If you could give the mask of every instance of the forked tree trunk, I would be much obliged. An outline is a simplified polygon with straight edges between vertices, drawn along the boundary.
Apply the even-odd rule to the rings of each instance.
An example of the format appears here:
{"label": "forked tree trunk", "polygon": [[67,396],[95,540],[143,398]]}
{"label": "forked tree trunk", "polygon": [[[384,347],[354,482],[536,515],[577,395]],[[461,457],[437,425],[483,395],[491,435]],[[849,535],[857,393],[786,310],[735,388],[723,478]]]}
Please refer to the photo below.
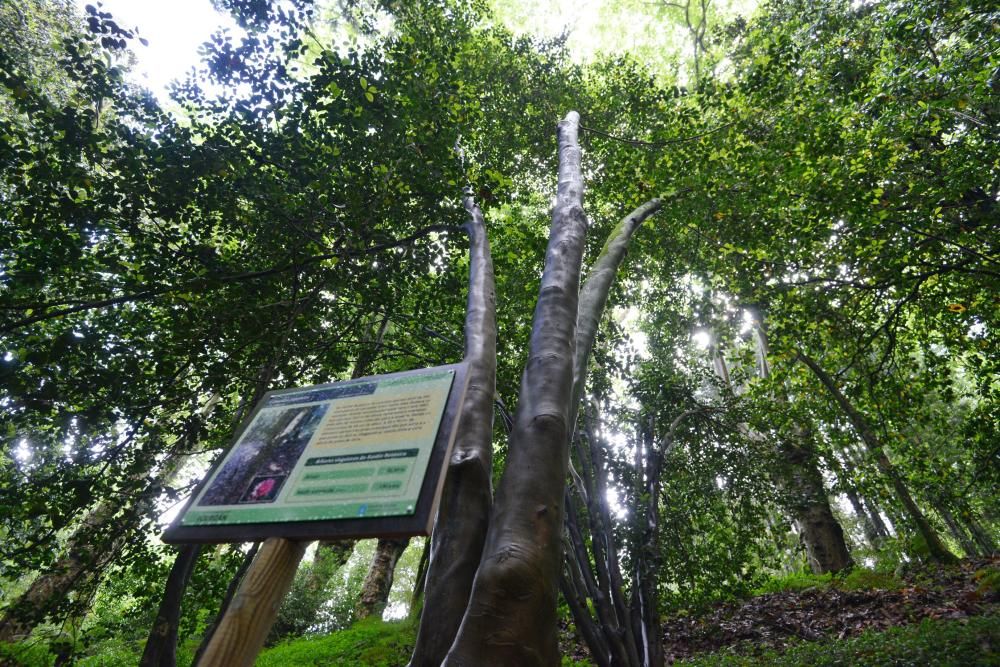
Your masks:
{"label": "forked tree trunk", "polygon": [[467,605],[486,536],[492,502],[492,442],[496,365],[495,280],[483,215],[468,192],[463,203],[469,214],[467,226],[470,243],[470,270],[465,329],[465,362],[468,366],[468,387],[460,412],[458,430],[430,543],[428,568],[424,585],[424,607],[431,611],[422,615],[415,647],[410,663],[411,667],[438,667],[444,659],[456,635]]}
{"label": "forked tree trunk", "polygon": [[[625,598],[625,587],[618,563],[618,551],[607,506],[606,475],[600,444],[594,432],[585,437],[573,437],[581,472],[574,474],[576,494],[567,494],[567,536],[566,565],[560,585],[577,627],[581,631],[595,661],[602,667],[613,665],[639,665],[640,649],[635,639],[631,612]],[[661,209],[663,200],[656,198],[645,202],[620,221],[611,232],[600,254],[590,269],[580,292],[570,424],[575,427],[588,373],[589,361],[611,288],[635,232],[645,220]],[[575,502],[584,504],[590,536],[590,556]]]}
{"label": "forked tree trunk", "polygon": [[[483,552],[467,608],[454,643],[444,663],[450,667],[488,664],[517,666],[558,665],[557,620],[558,585],[562,561],[563,502],[568,463],[574,356],[582,255],[588,223],[583,208],[583,183],[578,139],[579,115],[571,111],[559,125],[559,183],[541,286],[533,320],[528,359],[522,379],[506,467],[498,487]],[[435,613],[428,605],[425,616]]]}
{"label": "forked tree trunk", "polygon": [[409,543],[409,538],[395,539],[379,538],[370,568],[363,583],[359,600],[355,608],[355,616],[359,620],[373,616],[381,616],[387,604],[393,581],[395,569],[399,559]]}
{"label": "forked tree trunk", "polygon": [[888,478],[908,515],[925,541],[931,557],[940,563],[955,563],[958,559],[946,548],[933,528],[910,494],[897,471],[888,458],[884,448],[866,419],[850,402],[840,390],[833,378],[812,359],[800,350],[796,356],[813,372],[844,412],[875,459],[880,471]]}

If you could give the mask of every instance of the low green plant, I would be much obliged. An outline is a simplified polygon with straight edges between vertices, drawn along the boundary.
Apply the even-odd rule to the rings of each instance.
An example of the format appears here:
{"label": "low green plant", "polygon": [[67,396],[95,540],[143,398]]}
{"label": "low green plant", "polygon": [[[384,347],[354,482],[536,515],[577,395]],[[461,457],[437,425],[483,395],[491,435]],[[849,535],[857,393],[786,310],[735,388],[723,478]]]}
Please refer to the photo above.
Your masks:
{"label": "low green plant", "polygon": [[816,574],[801,572],[772,578],[767,580],[753,591],[754,596],[789,591],[799,591],[811,589],[823,589],[829,587],[834,578],[833,574]]}
{"label": "low green plant", "polygon": [[884,590],[899,590],[904,584],[893,573],[880,572],[862,568],[855,568],[841,578],[836,579],[835,587],[848,591],[877,589]]}
{"label": "low green plant", "polygon": [[753,591],[754,596],[780,592],[835,588],[848,591],[878,589],[887,590],[897,590],[904,585],[894,574],[862,568],[855,568],[847,572],[819,574],[799,572],[769,579]]}
{"label": "low green plant", "polygon": [[1000,594],[1000,568],[989,566],[978,570],[974,573],[973,578],[977,585],[977,592],[981,595],[986,595],[991,594],[995,595]]}
{"label": "low green plant", "polygon": [[56,656],[50,653],[48,647],[44,644],[28,640],[23,642],[13,643],[0,643],[0,665],[19,665],[25,667],[48,667],[53,664]]}
{"label": "low green plant", "polygon": [[777,667],[827,667],[857,665],[869,667],[893,667],[903,665],[919,665],[931,667],[1000,667],[1000,615],[953,620],[925,620],[918,624],[893,628],[882,632],[871,631],[849,639],[799,643],[781,653],[773,651],[748,655],[719,652],[704,655],[674,664],[690,667],[748,667],[762,665]]}

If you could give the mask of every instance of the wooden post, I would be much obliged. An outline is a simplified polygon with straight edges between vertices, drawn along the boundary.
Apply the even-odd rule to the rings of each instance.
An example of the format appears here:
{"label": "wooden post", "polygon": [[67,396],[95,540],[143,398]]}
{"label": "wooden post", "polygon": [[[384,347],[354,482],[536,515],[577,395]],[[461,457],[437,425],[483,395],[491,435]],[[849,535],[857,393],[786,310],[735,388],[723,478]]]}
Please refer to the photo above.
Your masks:
{"label": "wooden post", "polygon": [[251,667],[255,660],[273,624],[283,598],[291,586],[299,563],[308,545],[306,541],[293,541],[281,538],[269,538],[264,543],[247,573],[201,659],[198,667]]}

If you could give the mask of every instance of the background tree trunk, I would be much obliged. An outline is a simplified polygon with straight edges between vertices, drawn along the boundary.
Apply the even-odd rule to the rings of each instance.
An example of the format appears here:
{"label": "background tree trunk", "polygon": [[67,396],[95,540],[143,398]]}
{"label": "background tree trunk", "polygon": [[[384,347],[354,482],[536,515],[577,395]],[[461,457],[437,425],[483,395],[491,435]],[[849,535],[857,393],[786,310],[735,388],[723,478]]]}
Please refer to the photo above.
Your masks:
{"label": "background tree trunk", "polygon": [[[810,568],[816,573],[837,572],[851,567],[853,563],[840,523],[833,514],[817,461],[811,430],[797,422],[779,436],[775,452],[777,464],[770,469],[771,480],[783,495],[782,509],[794,522],[806,547]],[[764,380],[771,378],[767,337],[759,313],[754,313],[755,354],[757,362],[757,375]],[[725,358],[716,347],[713,351],[715,369],[720,381],[734,392]],[[744,424],[740,427],[746,437],[759,441],[765,441],[767,437]],[[780,405],[787,405],[788,399],[780,388],[773,398]]]}
{"label": "background tree trunk", "polygon": [[201,545],[183,545],[179,550],[164,587],[164,592],[153,627],[147,640],[140,661],[140,667],[174,667],[176,663],[176,649],[182,597],[201,551]]}
{"label": "background tree trunk", "polygon": [[806,546],[809,564],[814,573],[838,572],[852,567],[854,563],[847,546],[842,527],[833,513],[820,471],[817,466],[815,453],[805,429],[797,426],[794,440],[786,440],[779,444],[778,449],[780,471],[777,476],[779,485],[787,495],[785,505],[795,522]]}
{"label": "background tree trunk", "polygon": [[889,460],[881,443],[863,415],[857,411],[840,390],[831,376],[827,373],[812,359],[800,350],[797,357],[813,372],[844,412],[874,457],[880,470],[889,480],[912,521],[925,541],[931,557],[941,563],[954,563],[958,560],[944,545],[935,531],[908,491],[899,474]]}
{"label": "background tree trunk", "polygon": [[409,538],[397,539],[379,538],[369,570],[363,584],[358,603],[355,609],[355,616],[359,620],[375,615],[380,617],[387,604],[393,581],[395,568],[400,557],[409,543]]}

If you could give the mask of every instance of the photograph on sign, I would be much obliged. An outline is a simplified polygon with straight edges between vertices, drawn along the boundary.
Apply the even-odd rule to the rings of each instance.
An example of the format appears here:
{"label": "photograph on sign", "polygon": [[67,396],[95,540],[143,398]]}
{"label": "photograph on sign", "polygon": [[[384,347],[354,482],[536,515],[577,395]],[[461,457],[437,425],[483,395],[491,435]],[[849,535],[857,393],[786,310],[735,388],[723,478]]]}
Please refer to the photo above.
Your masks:
{"label": "photograph on sign", "polygon": [[438,368],[267,394],[242,433],[182,515],[178,525],[185,527],[214,526],[408,516],[415,511],[455,375],[454,368]]}

